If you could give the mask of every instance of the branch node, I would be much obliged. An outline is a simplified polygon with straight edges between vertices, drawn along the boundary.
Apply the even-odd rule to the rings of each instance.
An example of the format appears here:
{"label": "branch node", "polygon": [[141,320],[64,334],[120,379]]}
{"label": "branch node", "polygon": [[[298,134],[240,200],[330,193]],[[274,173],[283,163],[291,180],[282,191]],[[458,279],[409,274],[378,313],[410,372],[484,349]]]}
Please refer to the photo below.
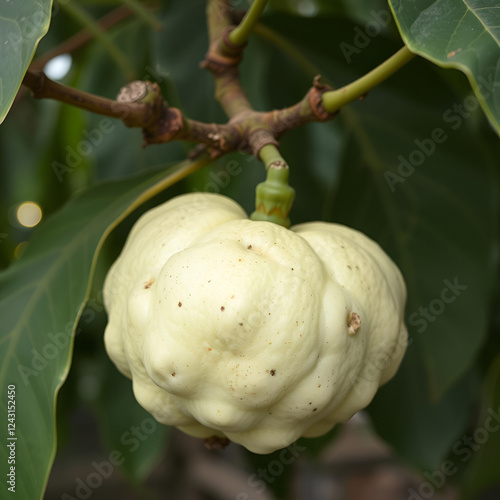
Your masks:
{"label": "branch node", "polygon": [[313,78],[313,86],[319,90],[320,90],[324,89],[328,87],[326,84],[321,81],[322,76],[319,74]]}
{"label": "branch node", "polygon": [[230,34],[236,27],[235,25],[231,25],[225,29],[222,35],[220,51],[228,56],[239,57],[238,63],[241,59],[244,50],[248,44],[248,42],[238,45],[233,43],[230,38]]}
{"label": "branch node", "polygon": [[243,56],[243,51],[246,45],[237,46],[232,43],[229,38],[229,34],[236,26],[228,26],[225,30],[220,38],[215,39],[210,45],[204,60],[200,63],[200,67],[204,69],[208,69],[213,73],[218,75],[223,73],[229,69],[237,67],[241,61]]}
{"label": "branch node", "polygon": [[170,107],[163,101],[161,112],[161,116],[157,122],[153,120],[149,123],[153,126],[143,128],[143,146],[151,144],[156,144],[168,142],[174,140],[179,134],[183,128],[184,124],[182,113],[179,109]]}
{"label": "branch node", "polygon": [[262,148],[267,145],[271,144],[279,148],[280,144],[277,140],[269,130],[264,128],[257,128],[250,133],[248,137],[248,142],[252,148],[253,153],[257,159],[259,157],[259,153]]}
{"label": "branch node", "polygon": [[327,121],[333,118],[338,114],[338,110],[332,113],[328,112],[323,105],[322,96],[325,92],[332,90],[332,88],[325,84],[319,81],[320,75],[314,78],[313,87],[309,90],[308,95],[308,100],[309,106],[314,114],[318,120],[322,122]]}
{"label": "branch node", "polygon": [[128,84],[120,89],[120,91],[117,96],[117,101],[123,103],[131,103],[140,102],[147,96],[148,88],[146,82],[142,81],[133,81]]}

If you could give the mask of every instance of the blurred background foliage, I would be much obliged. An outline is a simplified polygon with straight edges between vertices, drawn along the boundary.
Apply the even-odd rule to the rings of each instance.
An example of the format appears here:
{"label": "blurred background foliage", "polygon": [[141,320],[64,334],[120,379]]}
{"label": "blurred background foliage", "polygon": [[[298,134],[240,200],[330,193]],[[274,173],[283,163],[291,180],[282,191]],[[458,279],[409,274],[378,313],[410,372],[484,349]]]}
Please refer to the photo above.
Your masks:
{"label": "blurred background foliage", "polygon": [[[448,481],[459,485],[471,499],[498,483],[499,433],[473,447],[461,441],[483,425],[490,409],[498,413],[500,325],[498,301],[499,255],[499,148],[498,137],[479,108],[460,114],[456,106],[464,106],[472,92],[464,75],[417,58],[361,101],[345,107],[333,122],[307,125],[282,137],[282,153],[291,166],[291,183],[298,193],[291,215],[293,223],[315,220],[338,221],[360,230],[379,242],[399,265],[408,284],[407,319],[411,343],[397,377],[380,390],[367,411],[374,429],[405,465],[419,472],[436,472],[449,459],[460,469]],[[183,160],[192,145],[176,143],[141,148],[141,131],[128,129],[120,121],[104,122],[102,117],[49,100],[35,101],[23,90],[0,129],[0,256],[3,269],[20,257],[33,230],[18,223],[15,210],[25,201],[37,202],[44,214],[40,226],[76,194],[89,187]],[[358,78],[395,52],[403,44],[393,21],[380,23],[377,35],[367,35],[367,24],[390,14],[385,1],[272,0],[247,48],[241,68],[243,85],[255,109],[266,110],[291,105],[302,98],[317,73],[336,88]],[[104,34],[108,42],[96,39],[71,52],[71,65],[62,83],[112,99],[131,77],[158,82],[168,102],[181,108],[189,117],[206,122],[225,122],[223,112],[213,97],[212,75],[198,67],[208,47],[203,0],[156,0],[147,5],[162,28],[159,32],[134,12]],[[148,417],[132,397],[130,382],[118,373],[104,354],[102,338],[106,320],[100,291],[105,273],[118,254],[130,228],[141,213],[179,193],[199,190],[220,192],[237,200],[250,213],[253,209],[255,186],[266,177],[262,163],[240,151],[222,158],[161,193],[130,215],[108,238],[101,252],[87,308],[80,321],[70,374],[58,398],[58,450],[71,440],[71,414],[82,405],[95,415],[106,450],[119,449],[123,431]],[[98,20],[122,3],[115,1],[89,0],[55,3],[50,29],[39,45],[35,60],[84,28],[79,10]],[[154,439],[149,439],[123,463],[123,472],[139,488],[165,450],[171,432],[158,426]],[[303,441],[312,460],[335,439],[335,432],[313,441]],[[462,285],[453,302],[444,304],[440,296],[449,283]],[[247,454],[248,472],[272,459]],[[269,486],[286,499],[286,474]],[[402,176],[399,164],[417,157],[418,162]],[[229,161],[238,163],[237,175],[228,172]],[[235,8],[246,9],[246,0],[235,0]],[[81,144],[92,137],[95,144],[85,150]],[[71,151],[87,151],[70,162]],[[433,140],[436,128],[442,130],[440,143]],[[473,450],[464,462],[467,445]],[[401,176],[396,183],[388,173]],[[70,166],[62,172],[56,164]]]}

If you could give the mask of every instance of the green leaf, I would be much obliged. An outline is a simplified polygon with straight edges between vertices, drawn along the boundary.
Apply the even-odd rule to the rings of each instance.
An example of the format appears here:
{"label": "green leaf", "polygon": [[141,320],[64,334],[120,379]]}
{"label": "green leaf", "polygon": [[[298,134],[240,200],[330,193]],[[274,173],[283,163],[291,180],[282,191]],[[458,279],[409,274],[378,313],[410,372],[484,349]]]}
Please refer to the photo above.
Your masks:
{"label": "green leaf", "polygon": [[50,21],[52,4],[52,0],[34,0],[12,1],[4,0],[1,5],[0,22],[0,61],[1,65],[0,78],[0,123],[2,123],[14,99],[40,39],[44,36],[48,29]]}
{"label": "green leaf", "polygon": [[412,343],[408,348],[404,361],[395,379],[380,388],[373,402],[368,408],[370,416],[379,435],[394,446],[401,458],[422,471],[431,472],[440,468],[450,449],[470,420],[470,414],[477,395],[478,385],[474,377],[468,374],[443,395],[436,403],[430,402],[425,381],[422,377],[422,357],[416,344]]}
{"label": "green leaf", "polygon": [[122,469],[133,482],[138,484],[145,480],[158,460],[165,448],[171,428],[157,423],[151,415],[139,405],[132,391],[132,383],[118,371],[108,358],[103,356],[99,360],[100,385],[101,389],[96,404],[96,412],[99,418],[100,430],[108,449],[112,451],[116,450],[120,453]]}
{"label": "green leaf", "polygon": [[462,439],[457,447],[462,461],[472,460],[469,466],[465,479],[464,498],[476,498],[488,488],[494,485],[498,488],[500,484],[500,480],[498,472],[498,452],[500,448],[500,354],[498,354],[491,364],[486,377],[481,413],[474,428],[466,436],[470,439],[466,441]]}
{"label": "green leaf", "polygon": [[[67,375],[71,361],[74,330],[88,297],[89,283],[93,273],[98,252],[104,239],[117,224],[142,203],[195,170],[208,163],[208,159],[204,157],[195,162],[187,161],[165,170],[144,173],[133,178],[100,184],[88,190],[68,203],[62,210],[47,220],[37,231],[22,258],[0,275],[0,316],[2,320],[0,339],[0,384],[3,393],[9,385],[14,385],[16,394],[16,472],[18,479],[15,490],[22,498],[41,498],[55,453],[55,424],[54,417],[56,396]],[[0,433],[1,442],[7,443],[7,425],[2,425]],[[0,460],[6,464],[8,451],[3,444],[0,450]],[[2,396],[0,407],[5,416],[6,397]]]}
{"label": "green leaf", "polygon": [[213,78],[209,71],[202,69],[197,64],[204,59],[207,49],[207,41],[208,37],[205,14],[206,2],[202,0],[191,0],[189,9],[186,8],[186,3],[178,0],[172,0],[160,15],[159,19],[163,26],[163,30],[155,36],[155,62],[154,66],[160,74],[170,73],[179,93],[183,111],[190,117],[203,121],[225,122],[226,118],[219,105],[214,98],[214,87]]}
{"label": "green leaf", "polygon": [[389,0],[403,39],[410,50],[443,67],[457,68],[466,74],[481,106],[500,135],[500,10],[496,2],[489,0],[416,0],[411,2],[400,0]]}

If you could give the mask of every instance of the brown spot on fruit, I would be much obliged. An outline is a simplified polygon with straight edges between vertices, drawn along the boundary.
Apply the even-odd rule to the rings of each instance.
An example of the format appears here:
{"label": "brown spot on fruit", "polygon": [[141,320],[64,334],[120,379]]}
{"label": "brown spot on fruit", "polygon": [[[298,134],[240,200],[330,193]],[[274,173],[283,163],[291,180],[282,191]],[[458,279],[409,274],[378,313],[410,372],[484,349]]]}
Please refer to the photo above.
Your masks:
{"label": "brown spot on fruit", "polygon": [[173,377],[177,376],[176,375],[176,372],[172,372],[171,375]]}
{"label": "brown spot on fruit", "polygon": [[154,279],[151,279],[144,284],[144,289],[149,289],[152,285],[154,283]]}
{"label": "brown spot on fruit", "polygon": [[276,370],[272,369],[271,371],[270,369],[270,374],[271,376],[275,376],[276,372]]}
{"label": "brown spot on fruit", "polygon": [[223,312],[225,309],[225,307],[223,306],[221,306],[220,310]]}
{"label": "brown spot on fruit", "polygon": [[250,243],[247,247],[247,249],[250,249],[248,250],[252,249],[252,245]]}
{"label": "brown spot on fruit", "polygon": [[348,315],[347,319],[348,333],[350,335],[354,335],[361,326],[361,321],[360,317],[357,313],[353,312]]}
{"label": "brown spot on fruit", "polygon": [[178,307],[182,307],[182,302],[179,301],[178,303]]}

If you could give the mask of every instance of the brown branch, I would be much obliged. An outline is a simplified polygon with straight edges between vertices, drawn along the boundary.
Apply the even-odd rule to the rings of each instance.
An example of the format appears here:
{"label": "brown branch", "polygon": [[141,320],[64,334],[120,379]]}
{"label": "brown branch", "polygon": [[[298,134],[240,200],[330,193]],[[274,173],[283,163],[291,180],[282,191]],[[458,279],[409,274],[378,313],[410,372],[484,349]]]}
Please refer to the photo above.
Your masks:
{"label": "brown branch", "polygon": [[336,113],[328,113],[324,108],[322,102],[322,94],[330,88],[320,83],[319,76],[315,78],[313,85],[304,99],[295,105],[285,109],[263,113],[254,111],[242,87],[238,68],[241,61],[245,45],[237,46],[232,43],[229,36],[234,27],[231,23],[234,19],[234,13],[228,0],[209,0],[207,10],[207,17],[209,36],[209,49],[200,67],[209,69],[213,75],[215,83],[215,96],[230,119],[229,124],[238,129],[241,140],[239,147],[245,150],[250,149],[258,158],[260,149],[269,143],[279,147],[279,143],[277,139],[287,131],[312,121],[325,121],[334,117]]}
{"label": "brown branch", "polygon": [[320,82],[320,77],[316,76],[313,82],[313,85],[304,98],[296,104],[290,107],[273,111],[267,114],[267,118],[269,126],[275,137],[279,137],[288,131],[308,123],[317,121],[324,122],[333,119],[339,112],[328,113],[324,108],[321,96],[332,88]]}
{"label": "brown branch", "polygon": [[[219,36],[210,42],[209,50],[199,67],[211,70],[215,83],[215,97],[219,102],[223,108],[227,116],[231,118],[244,111],[252,111],[251,105],[241,85],[238,66],[241,60],[244,47],[237,47],[231,44],[228,35],[233,26],[228,26]],[[209,33],[220,32],[214,29],[209,29]],[[209,20],[216,17],[212,15]],[[223,9],[219,14],[224,13]]]}
{"label": "brown branch", "polygon": [[[313,121],[325,121],[334,117],[336,113],[329,113],[323,108],[322,94],[331,89],[320,82],[317,76],[312,87],[300,102],[288,108],[266,112],[258,112],[253,110],[241,85],[238,67],[242,57],[244,46],[234,46],[229,39],[234,13],[228,0],[209,0],[207,10],[210,38],[210,46],[202,66],[209,69],[214,76],[216,99],[220,102],[230,119],[226,124],[203,123],[185,117],[179,109],[171,107],[164,101],[158,85],[148,82],[132,82],[121,90],[116,100],[107,99],[65,86],[50,79],[41,71],[28,70],[23,82],[37,99],[45,98],[54,99],[94,113],[120,119],[127,126],[143,129],[144,145],[164,143],[176,140],[182,140],[198,143],[195,152],[200,152],[200,144],[214,158],[235,150],[250,152],[259,157],[260,150],[267,145],[279,146],[278,138],[287,131]],[[104,23],[109,26],[126,13],[114,13],[114,17]],[[81,34],[78,43],[85,39]]]}
{"label": "brown branch", "polygon": [[[46,53],[38,57],[30,64],[29,69],[34,71],[38,70],[42,70],[49,61],[60,55],[73,52],[82,47],[94,38],[88,29],[84,28],[62,43]],[[133,13],[128,7],[121,6],[109,13],[100,20],[98,24],[102,30],[108,30],[127,18]],[[25,88],[20,88],[15,98],[14,105],[16,105],[27,93]]]}
{"label": "brown branch", "polygon": [[212,157],[216,157],[229,151],[237,150],[239,138],[237,129],[228,125],[208,124],[189,119],[183,116],[180,110],[169,106],[163,99],[158,85],[154,83],[135,81],[122,88],[116,100],[108,99],[66,86],[50,79],[43,72],[29,70],[26,74],[22,83],[31,90],[34,98],[39,99],[45,98],[57,100],[97,114],[119,119],[128,127],[142,128],[144,137],[144,145],[170,142],[174,140],[183,140],[205,144],[209,149]]}
{"label": "brown branch", "polygon": [[[97,114],[119,119],[128,127],[142,128],[144,137],[144,145],[170,142],[176,140],[182,140],[204,144],[213,158],[237,150],[250,151],[257,156],[261,148],[267,144],[279,145],[277,139],[287,131],[313,121],[324,121],[336,115],[325,112],[321,104],[321,94],[330,88],[315,81],[315,85],[299,103],[288,108],[266,112],[258,112],[242,107],[227,124],[204,123],[185,117],[179,109],[169,106],[163,99],[158,85],[150,82],[133,81],[121,90],[116,100],[108,99],[66,86],[50,79],[41,71],[28,70],[22,83],[31,90],[35,99],[54,99]],[[228,90],[226,96],[234,95]]]}
{"label": "brown branch", "polygon": [[94,113],[120,119],[129,127],[139,127],[143,128],[147,127],[149,120],[145,117],[148,113],[149,104],[138,102],[120,102],[108,99],[84,92],[64,85],[54,81],[49,78],[41,71],[34,71],[28,70],[23,80],[22,84],[31,89],[34,98],[39,99],[45,98],[57,100],[80,108]]}

